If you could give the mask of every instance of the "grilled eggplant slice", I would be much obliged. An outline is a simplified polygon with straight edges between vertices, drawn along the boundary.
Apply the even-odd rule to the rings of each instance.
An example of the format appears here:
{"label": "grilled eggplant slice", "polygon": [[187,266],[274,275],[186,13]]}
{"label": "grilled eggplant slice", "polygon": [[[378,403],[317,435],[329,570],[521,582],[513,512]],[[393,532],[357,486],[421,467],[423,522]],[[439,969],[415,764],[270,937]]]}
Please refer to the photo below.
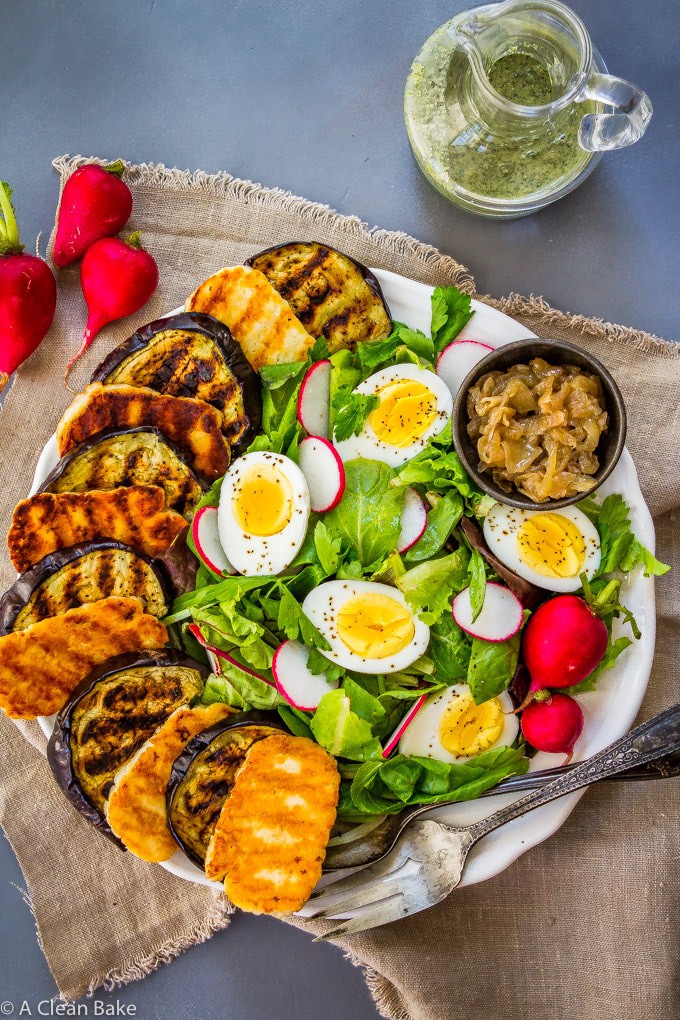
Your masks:
{"label": "grilled eggplant slice", "polygon": [[243,444],[259,429],[261,417],[260,387],[257,377],[228,328],[211,316],[199,313],[183,313],[154,321],[142,327],[108,356],[95,371],[91,381],[107,384],[126,384],[149,388],[157,392],[174,396],[198,398],[216,407],[222,414],[222,431],[230,445]]}
{"label": "grilled eggplant slice", "polygon": [[288,303],[299,320],[313,337],[325,336],[331,353],[343,348],[355,349],[357,342],[369,342],[385,339],[392,330],[392,319],[377,279],[366,267],[343,253],[317,242],[292,242],[262,251],[246,263],[264,274],[272,285]]}
{"label": "grilled eggplant slice", "polygon": [[116,774],[179,706],[188,704],[202,692],[208,670],[196,661],[176,651],[166,650],[147,654],[138,652],[114,657],[95,668],[75,690],[58,715],[54,730],[48,745],[48,760],[59,785],[67,797],[89,821],[116,841],[104,817],[105,805]]}
{"label": "grilled eggplant slice", "polygon": [[179,513],[189,520],[207,485],[188,465],[181,452],[168,441],[159,429],[145,426],[126,429],[116,429],[100,432],[65,455],[43,483],[40,491],[60,493],[115,489],[120,486],[143,485],[158,485],[164,490],[166,507]]}
{"label": "grilled eggplant slice", "polygon": [[0,599],[0,635],[22,630],[42,620],[61,615],[71,609],[113,596],[124,598],[140,598],[147,613],[159,619],[166,615],[175,594],[162,564],[124,544],[113,541],[96,541],[49,554],[22,575]]}
{"label": "grilled eggplant slice", "polygon": [[202,868],[209,841],[225,800],[234,784],[236,775],[253,743],[259,740],[285,730],[276,714],[252,711],[233,716],[224,722],[211,727],[191,740],[174,764],[167,792],[167,806],[168,822],[174,837],[191,860]]}

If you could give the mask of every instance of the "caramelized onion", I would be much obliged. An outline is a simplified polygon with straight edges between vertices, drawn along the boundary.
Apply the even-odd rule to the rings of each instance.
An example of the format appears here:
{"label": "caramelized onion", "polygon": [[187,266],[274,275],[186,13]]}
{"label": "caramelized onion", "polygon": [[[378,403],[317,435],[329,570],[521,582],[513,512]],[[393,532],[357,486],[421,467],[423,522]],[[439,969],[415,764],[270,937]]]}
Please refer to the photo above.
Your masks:
{"label": "caramelized onion", "polygon": [[477,447],[480,471],[489,471],[497,485],[509,493],[514,487],[537,503],[569,497],[590,491],[600,463],[595,452],[608,423],[602,386],[598,376],[571,365],[554,366],[539,357],[526,364],[515,365],[504,371],[492,371],[482,376],[467,394],[468,434]]}

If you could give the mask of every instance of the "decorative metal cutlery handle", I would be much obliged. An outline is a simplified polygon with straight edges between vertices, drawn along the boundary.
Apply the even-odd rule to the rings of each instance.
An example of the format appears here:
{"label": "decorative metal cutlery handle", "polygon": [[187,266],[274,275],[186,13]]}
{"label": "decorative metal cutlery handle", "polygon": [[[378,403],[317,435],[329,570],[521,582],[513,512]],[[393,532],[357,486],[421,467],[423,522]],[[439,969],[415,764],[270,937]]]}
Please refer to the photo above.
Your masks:
{"label": "decorative metal cutlery handle", "polygon": [[[554,779],[572,772],[578,766],[577,762],[563,766],[511,776],[501,781],[498,785],[483,792],[481,797],[490,797],[505,793],[526,792],[543,787]],[[642,781],[671,778],[680,775],[680,753],[668,754],[649,762],[607,777],[611,781]]]}
{"label": "decorative metal cutlery handle", "polygon": [[633,767],[640,766],[680,749],[680,705],[675,705],[644,723],[590,758],[578,764],[569,772],[556,778],[540,789],[531,792],[517,801],[468,827],[475,842],[497,828],[535,808],[583,788],[596,781],[608,778]]}

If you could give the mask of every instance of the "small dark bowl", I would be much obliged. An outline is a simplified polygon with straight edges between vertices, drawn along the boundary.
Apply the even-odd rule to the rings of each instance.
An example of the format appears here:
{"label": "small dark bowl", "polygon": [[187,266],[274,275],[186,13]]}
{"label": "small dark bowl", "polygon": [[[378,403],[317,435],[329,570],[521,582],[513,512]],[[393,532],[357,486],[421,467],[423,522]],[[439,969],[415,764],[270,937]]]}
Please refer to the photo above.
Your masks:
{"label": "small dark bowl", "polygon": [[[480,361],[464,380],[454,402],[452,422],[454,446],[467,472],[481,490],[498,501],[511,506],[529,510],[545,508],[555,509],[575,503],[589,495],[611,474],[623,451],[626,434],[626,409],[620,390],[608,370],[594,357],[580,348],[564,341],[532,338],[500,346]],[[479,459],[475,445],[468,436],[467,392],[483,374],[495,370],[503,371],[516,364],[527,363],[538,356],[551,364],[572,364],[598,376],[601,380],[609,421],[608,429],[603,435],[596,451],[601,466],[593,478],[593,488],[588,492],[565,498],[537,503],[513,489],[509,494],[495,483],[491,473],[478,471]]]}

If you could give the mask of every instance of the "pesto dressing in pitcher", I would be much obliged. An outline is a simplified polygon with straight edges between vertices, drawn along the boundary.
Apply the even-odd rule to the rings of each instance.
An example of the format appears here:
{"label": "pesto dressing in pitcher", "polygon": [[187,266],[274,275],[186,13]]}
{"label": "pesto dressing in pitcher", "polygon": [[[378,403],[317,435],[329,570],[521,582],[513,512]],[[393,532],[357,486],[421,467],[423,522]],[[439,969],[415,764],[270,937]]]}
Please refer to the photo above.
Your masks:
{"label": "pesto dressing in pitcher", "polygon": [[472,211],[505,218],[528,214],[569,192],[593,170],[604,150],[631,144],[643,134],[652,111],[648,98],[633,86],[609,76],[582,23],[568,8],[554,0],[508,0],[462,13],[436,31],[425,44],[413,64],[405,92],[405,118],[410,141],[417,160],[427,179],[446,197]]}

